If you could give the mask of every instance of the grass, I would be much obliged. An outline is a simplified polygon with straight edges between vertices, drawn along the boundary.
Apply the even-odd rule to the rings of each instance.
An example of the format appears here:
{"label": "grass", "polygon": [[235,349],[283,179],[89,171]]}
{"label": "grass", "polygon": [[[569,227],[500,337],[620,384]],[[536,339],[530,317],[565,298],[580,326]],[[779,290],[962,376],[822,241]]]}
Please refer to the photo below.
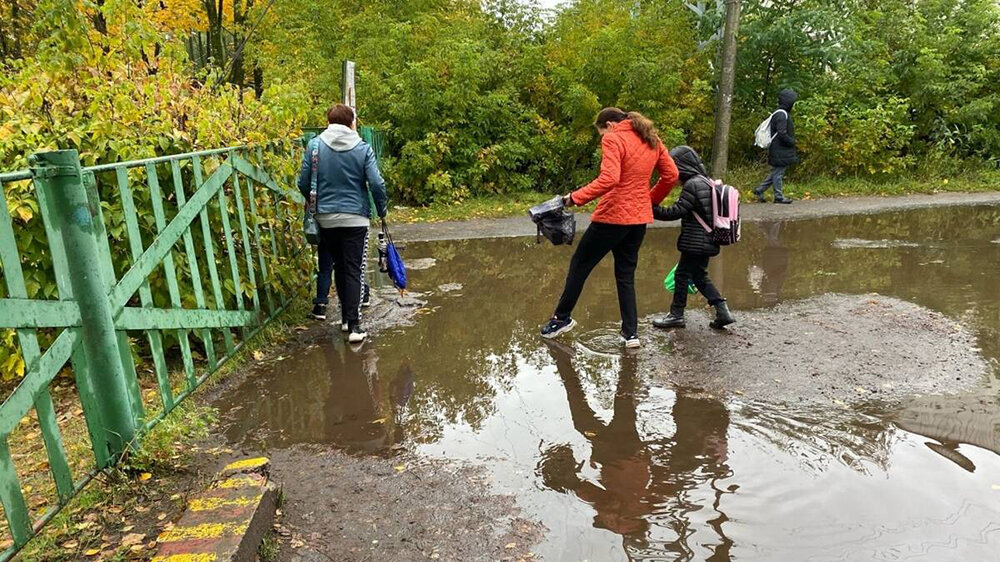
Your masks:
{"label": "grass", "polygon": [[280,540],[276,532],[272,528],[264,536],[258,550],[258,559],[261,562],[272,562],[277,561],[280,547]]}
{"label": "grass", "polygon": [[[1000,190],[1000,170],[980,171],[948,177],[923,172],[903,177],[878,178],[867,176],[815,177],[800,177],[793,169],[786,179],[785,192],[790,198],[804,200],[850,196],[894,196],[943,192],[976,192]],[[528,192],[474,197],[455,202],[437,203],[422,207],[393,207],[390,213],[391,221],[402,223],[429,223],[447,221],[524,216],[529,208],[556,194]],[[767,167],[738,167],[728,174],[727,182],[739,188],[747,201],[752,199],[751,191],[766,175]],[[667,201],[672,201],[680,191],[676,187]],[[581,210],[592,210],[592,204]]]}

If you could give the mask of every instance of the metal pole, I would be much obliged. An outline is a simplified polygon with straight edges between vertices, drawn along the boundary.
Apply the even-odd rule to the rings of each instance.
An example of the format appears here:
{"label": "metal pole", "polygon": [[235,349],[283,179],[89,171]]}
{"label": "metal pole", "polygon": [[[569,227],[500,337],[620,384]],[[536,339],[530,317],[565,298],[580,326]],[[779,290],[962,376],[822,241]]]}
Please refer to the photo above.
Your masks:
{"label": "metal pole", "polygon": [[723,47],[721,73],[719,86],[713,143],[712,162],[712,171],[715,178],[723,178],[727,170],[729,137],[735,76],[738,31],[741,9],[741,0],[726,0],[725,26],[723,38]]}
{"label": "metal pole", "polygon": [[102,422],[108,449],[106,458],[110,464],[136,436],[136,421],[133,417],[116,336],[112,310],[106,292],[106,287],[99,264],[100,255],[95,232],[94,220],[83,183],[78,152],[74,149],[33,154],[30,158],[35,183],[50,199],[57,214],[52,222],[60,232],[65,248],[68,268],[73,294],[81,314],[81,344],[89,367],[83,375],[89,377],[95,396],[81,395],[82,406],[88,418],[96,415]]}

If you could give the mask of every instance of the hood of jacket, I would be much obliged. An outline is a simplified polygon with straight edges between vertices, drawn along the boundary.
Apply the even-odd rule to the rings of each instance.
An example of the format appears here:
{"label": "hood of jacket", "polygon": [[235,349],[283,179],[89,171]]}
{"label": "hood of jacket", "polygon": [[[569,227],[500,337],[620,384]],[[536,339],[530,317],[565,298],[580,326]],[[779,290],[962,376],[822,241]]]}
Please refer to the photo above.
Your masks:
{"label": "hood of jacket", "polygon": [[709,176],[707,171],[700,157],[695,150],[687,146],[680,146],[670,150],[670,155],[677,167],[679,174],[679,178],[682,183],[697,175]]}
{"label": "hood of jacket", "polygon": [[784,89],[778,94],[779,108],[787,111],[791,111],[799,95],[792,89]]}
{"label": "hood of jacket", "polygon": [[332,151],[345,152],[354,149],[362,140],[358,133],[349,127],[338,124],[332,124],[318,136]]}

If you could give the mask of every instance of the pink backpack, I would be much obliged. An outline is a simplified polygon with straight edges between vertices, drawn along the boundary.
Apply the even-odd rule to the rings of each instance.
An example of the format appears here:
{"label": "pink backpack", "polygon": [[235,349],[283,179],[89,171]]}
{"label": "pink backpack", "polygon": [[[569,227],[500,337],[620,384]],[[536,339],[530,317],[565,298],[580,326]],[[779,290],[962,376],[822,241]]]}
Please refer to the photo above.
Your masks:
{"label": "pink backpack", "polygon": [[712,227],[708,225],[696,211],[694,215],[708,235],[709,240],[718,245],[722,246],[735,244],[740,240],[741,232],[741,224],[739,214],[739,192],[733,187],[725,184],[720,180],[714,180],[707,178],[713,185],[712,210]]}

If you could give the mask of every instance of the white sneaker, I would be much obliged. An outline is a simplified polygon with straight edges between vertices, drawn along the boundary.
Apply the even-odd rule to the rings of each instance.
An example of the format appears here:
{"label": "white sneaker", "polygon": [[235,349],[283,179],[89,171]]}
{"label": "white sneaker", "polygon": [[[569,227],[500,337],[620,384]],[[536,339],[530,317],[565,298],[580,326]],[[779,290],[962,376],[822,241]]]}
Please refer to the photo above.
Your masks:
{"label": "white sneaker", "polygon": [[348,333],[349,331],[349,325],[346,323],[342,323],[341,326],[341,331],[344,333]]}
{"label": "white sneaker", "polygon": [[361,343],[367,338],[367,333],[363,331],[359,328],[355,328],[348,334],[348,343]]}
{"label": "white sneaker", "polygon": [[638,336],[627,337],[623,336],[622,338],[625,348],[630,349],[635,349],[641,347],[641,342]]}

